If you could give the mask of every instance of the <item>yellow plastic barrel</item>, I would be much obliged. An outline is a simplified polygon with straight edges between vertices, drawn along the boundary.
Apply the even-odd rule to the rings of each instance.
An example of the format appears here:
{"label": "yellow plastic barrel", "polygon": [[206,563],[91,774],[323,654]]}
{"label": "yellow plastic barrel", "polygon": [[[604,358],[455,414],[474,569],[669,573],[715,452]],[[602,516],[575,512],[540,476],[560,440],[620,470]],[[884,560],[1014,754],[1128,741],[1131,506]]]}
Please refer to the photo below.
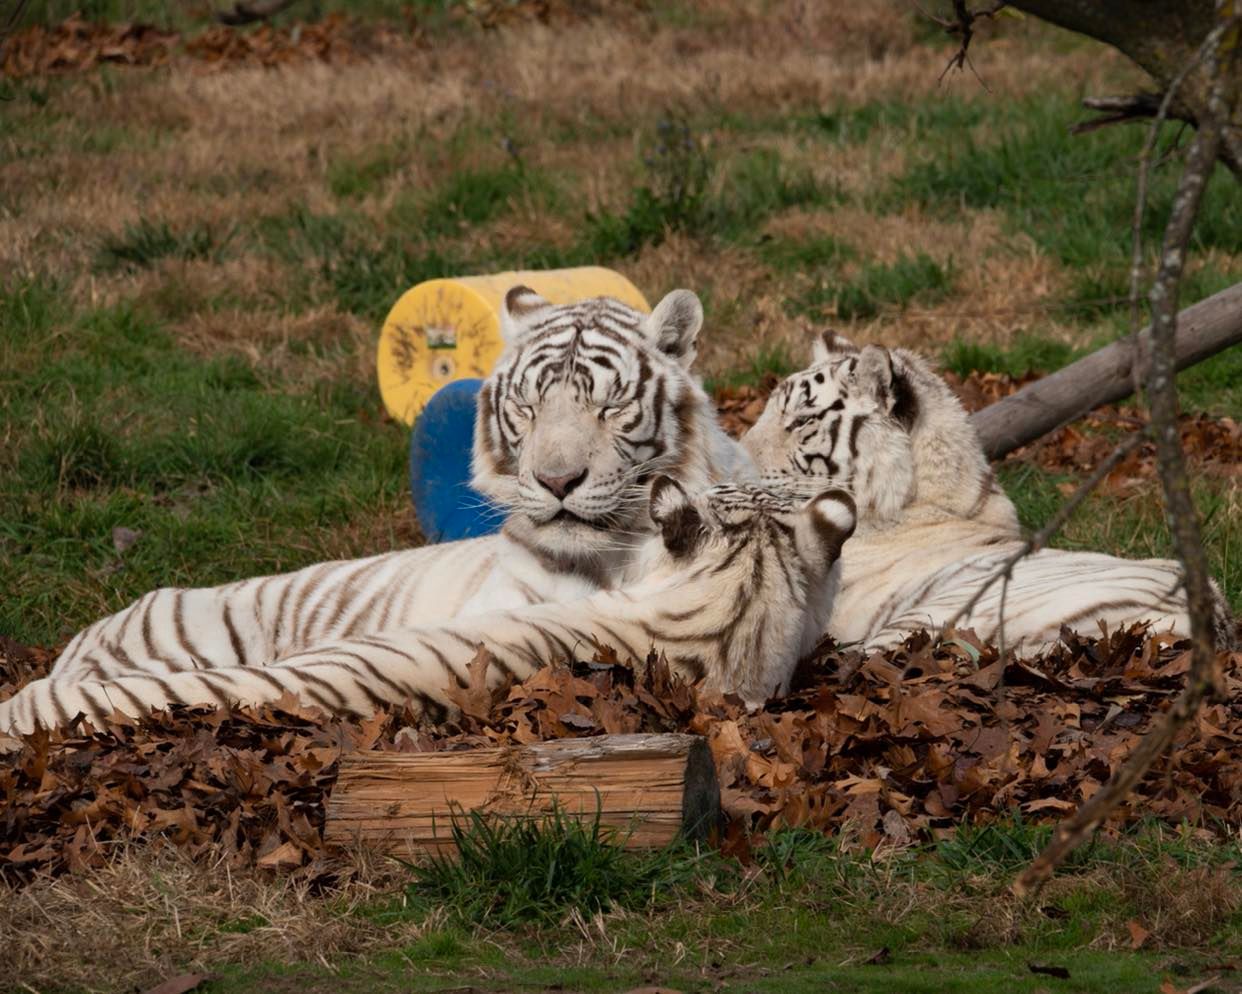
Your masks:
{"label": "yellow plastic barrel", "polygon": [[378,344],[377,367],[380,391],[386,408],[393,418],[411,425],[434,393],[447,383],[463,378],[487,377],[503,349],[499,320],[504,294],[515,285],[527,285],[553,303],[565,304],[596,296],[610,296],[645,312],[651,309],[641,292],[621,274],[603,267],[580,267],[560,270],[503,272],[494,274],[429,280],[416,285],[401,296],[384,321]]}

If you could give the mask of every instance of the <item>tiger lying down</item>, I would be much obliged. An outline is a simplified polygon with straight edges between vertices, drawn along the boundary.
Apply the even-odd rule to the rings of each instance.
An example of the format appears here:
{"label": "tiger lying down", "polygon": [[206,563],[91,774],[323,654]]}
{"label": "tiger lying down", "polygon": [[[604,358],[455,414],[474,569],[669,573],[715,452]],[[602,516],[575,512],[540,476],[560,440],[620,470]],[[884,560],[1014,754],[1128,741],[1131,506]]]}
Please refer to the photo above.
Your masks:
{"label": "tiger lying down", "polygon": [[[779,486],[838,484],[852,493],[858,508],[858,532],[843,551],[841,585],[827,629],[841,643],[860,643],[868,649],[893,647],[921,628],[936,634],[1024,544],[1015,508],[997,483],[962,404],[923,358],[908,350],[855,346],[830,332],[816,343],[811,367],[786,379],[772,394],[761,416],[742,441],[759,465],[763,482]],[[1006,647],[1033,654],[1057,641],[1062,624],[1092,635],[1101,621],[1111,630],[1140,621],[1151,622],[1151,630],[1190,634],[1179,563],[1167,559],[1131,560],[1091,552],[1041,550],[1017,562],[1007,585],[997,580],[958,624],[992,643],[1003,637]],[[1233,630],[1227,603],[1216,586],[1214,625],[1218,644],[1228,648]]]}
{"label": "tiger lying down", "polygon": [[0,730],[24,735],[38,726],[65,725],[80,712],[97,724],[115,710],[135,716],[172,703],[264,703],[288,693],[333,712],[365,715],[386,704],[411,703],[431,721],[442,721],[451,715],[446,689],[453,683],[466,687],[467,667],[481,644],[495,656],[492,679],[527,677],[549,659],[570,657],[597,639],[641,662],[651,646],[665,651],[673,670],[706,686],[737,693],[751,706],[759,706],[773,693],[785,692],[796,660],[818,639],[820,623],[808,624],[809,605],[830,605],[836,584],[838,556],[854,527],[854,502],[841,490],[828,490],[807,501],[754,487],[720,485],[693,499],[667,476],[652,483],[649,514],[659,529],[640,549],[642,579],[620,590],[601,591],[583,600],[473,615],[453,623],[335,639],[262,667],[230,667],[162,673],[137,673],[104,680],[39,680],[0,705]]}
{"label": "tiger lying down", "polygon": [[479,393],[473,456],[473,486],[509,512],[498,535],[307,567],[296,572],[198,589],[161,588],[77,634],[57,660],[50,675],[57,679],[102,679],[137,671],[159,673],[225,666],[262,666],[331,639],[369,635],[527,604],[568,601],[633,580],[638,547],[654,529],[646,514],[648,484],[655,474],[669,475],[691,492],[754,475],[748,456],[719,428],[711,402],[690,370],[703,314],[698,298],[687,289],[670,292],[648,316],[608,297],[557,307],[520,285],[507,292],[500,321],[506,349]]}

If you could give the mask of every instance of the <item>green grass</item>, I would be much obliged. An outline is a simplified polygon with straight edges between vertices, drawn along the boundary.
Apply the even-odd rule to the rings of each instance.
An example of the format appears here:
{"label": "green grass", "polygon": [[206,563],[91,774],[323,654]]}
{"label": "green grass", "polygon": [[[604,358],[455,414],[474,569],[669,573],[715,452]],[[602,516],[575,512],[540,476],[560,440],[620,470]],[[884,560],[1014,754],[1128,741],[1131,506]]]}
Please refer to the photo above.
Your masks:
{"label": "green grass", "polygon": [[725,242],[750,242],[765,219],[793,207],[822,207],[839,201],[838,191],[821,183],[806,169],[790,166],[774,148],[754,148],[723,159],[711,156],[687,123],[678,119],[662,119],[642,159],[644,178],[632,189],[628,205],[620,212],[601,212],[587,215],[586,248],[597,258],[606,259],[633,255],[646,245],[659,245],[669,231],[681,231],[703,239],[719,239]]}
{"label": "green grass", "polygon": [[196,223],[181,230],[174,230],[167,222],[144,219],[135,224],[127,224],[121,233],[106,236],[102,241],[96,257],[96,269],[101,272],[110,273],[150,268],[160,260],[166,258],[219,261],[233,233],[221,234],[209,225]]}
{"label": "green grass", "polygon": [[758,386],[773,377],[781,378],[806,366],[805,356],[801,359],[792,355],[784,344],[762,348],[735,368],[722,376],[710,378],[704,382],[709,392],[719,388],[728,388],[744,386]]}
{"label": "green grass", "polygon": [[[21,430],[0,455],[0,585],[24,594],[0,601],[0,632],[33,644],[53,644],[105,612],[118,609],[156,586],[206,584],[295,567],[323,559],[342,528],[401,500],[405,444],[400,430],[359,420],[378,406],[371,387],[346,377],[325,379],[303,396],[287,392],[276,374],[264,375],[237,357],[200,358],[182,350],[157,319],[130,304],[73,315],[52,283],[28,280],[0,293],[0,421]],[[113,527],[140,530],[142,537],[121,559],[110,545]]]}
{"label": "green grass", "polygon": [[988,113],[987,103],[980,100],[967,101],[960,98],[932,94],[927,100],[917,102],[877,101],[854,107],[841,107],[822,111],[801,118],[799,122],[805,130],[841,145],[861,144],[884,134],[899,134],[903,140],[920,140],[946,133],[961,133],[980,123]]}
{"label": "green grass", "polygon": [[1032,335],[1021,336],[1008,348],[960,339],[955,340],[944,348],[941,358],[942,368],[964,377],[973,372],[1002,373],[1019,378],[1028,373],[1046,373],[1055,371],[1078,357],[1078,350],[1066,344]]}
{"label": "green grass", "polygon": [[[1158,485],[1154,482],[1130,497],[1097,494],[1088,499],[1053,543],[1055,547],[1092,551],[1107,550],[1132,558],[1167,558],[1173,556],[1172,543],[1158,494]],[[1239,516],[1236,488],[1229,480],[1203,476],[1196,479],[1192,489],[1199,512],[1205,546],[1213,576],[1217,579],[1236,613],[1242,610],[1242,521]],[[1023,525],[1034,530],[1042,526],[1065,500],[1058,486],[1079,483],[1076,476],[1049,472],[1029,462],[1000,464],[997,475],[1016,506]]]}
{"label": "green grass", "polygon": [[792,314],[804,314],[820,320],[831,315],[844,320],[872,318],[886,310],[901,310],[914,303],[931,304],[944,299],[953,291],[953,268],[951,264],[942,264],[923,252],[912,255],[903,255],[891,264],[868,262],[850,279],[834,278],[832,274],[821,276],[817,283],[788,301],[785,308]]}
{"label": "green grass", "polygon": [[406,159],[407,153],[399,144],[386,144],[369,149],[361,153],[339,156],[330,161],[327,173],[328,187],[334,196],[341,199],[358,199],[375,192],[382,182],[399,170]]}
{"label": "green grass", "polygon": [[[1145,824],[1121,839],[1098,839],[1079,852],[1035,901],[1019,903],[1004,892],[1014,873],[1048,840],[1050,830],[1015,820],[963,830],[955,838],[879,858],[828,836],[794,829],[772,833],[749,869],[719,858],[687,862],[683,847],[655,854],[607,853],[554,827],[546,840],[526,835],[531,867],[521,868],[521,849],[485,841],[460,870],[434,863],[419,879],[446,882],[434,894],[447,908],[415,941],[376,955],[335,961],[331,973],[309,962],[219,968],[208,990],[219,993],[261,990],[435,990],[477,976],[484,989],[610,991],[655,984],[686,991],[990,992],[1000,990],[1035,992],[1063,982],[1030,972],[1030,964],[1067,968],[1074,992],[1157,992],[1166,975],[1197,979],[1242,950],[1242,916],[1222,902],[1238,903],[1238,843],[1205,841],[1193,831]],[[599,881],[602,869],[617,894],[633,890],[640,913],[618,911],[576,919],[591,924],[584,932],[566,923],[561,897]],[[513,894],[504,884],[523,879],[518,914],[488,917],[486,927],[468,925],[483,903],[496,908]],[[1129,920],[1152,929],[1151,950],[1128,952]],[[674,885],[643,890],[658,866],[678,872]],[[575,865],[582,873],[560,877],[556,845],[568,845],[561,868]],[[417,898],[404,903],[401,920],[427,913]],[[465,833],[476,842],[490,838],[472,824]],[[529,910],[525,904],[539,894],[548,902]],[[544,892],[541,876],[560,884]]]}
{"label": "green grass", "polygon": [[425,914],[441,906],[466,923],[508,928],[528,923],[556,924],[573,910],[587,917],[620,908],[644,908],[659,895],[666,901],[683,882],[694,877],[703,858],[685,846],[649,856],[635,856],[622,849],[626,834],[603,826],[598,815],[586,824],[555,810],[540,820],[489,818],[472,811],[455,818],[447,828],[457,848],[457,855],[438,855],[411,867],[414,878],[401,913],[420,908]]}
{"label": "green grass", "polygon": [[830,235],[818,235],[806,239],[768,238],[760,241],[757,247],[758,254],[765,264],[779,274],[791,274],[827,268],[835,270],[840,264],[856,257],[857,253],[851,246]]}
{"label": "green grass", "polygon": [[[892,209],[915,205],[947,216],[974,209],[1000,209],[1012,230],[1030,236],[1041,249],[1073,272],[1073,292],[1062,308],[1087,318],[1125,308],[1134,194],[1134,165],[1146,132],[1141,129],[1112,128],[1076,138],[1067,130],[1082,114],[1069,99],[1029,99],[1016,108],[994,103],[980,123],[987,126],[958,135],[953,142],[933,142],[877,202]],[[1220,167],[1206,194],[1192,243],[1195,252],[1214,247],[1236,255],[1242,248],[1242,188]],[[1158,244],[1172,201],[1177,175],[1175,168],[1154,170],[1142,234],[1150,251]]]}

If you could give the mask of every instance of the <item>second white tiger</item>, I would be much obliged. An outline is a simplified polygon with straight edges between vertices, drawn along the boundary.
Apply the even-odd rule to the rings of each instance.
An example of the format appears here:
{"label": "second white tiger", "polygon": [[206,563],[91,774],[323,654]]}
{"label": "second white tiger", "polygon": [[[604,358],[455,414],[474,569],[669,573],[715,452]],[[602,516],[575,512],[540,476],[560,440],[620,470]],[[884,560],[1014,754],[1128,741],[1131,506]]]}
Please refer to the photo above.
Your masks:
{"label": "second white tiger", "polygon": [[[1189,622],[1179,563],[1164,559],[1130,560],[1093,552],[1042,550],[1017,561],[1008,584],[994,579],[1024,543],[1015,508],[997,483],[963,407],[940,376],[915,352],[871,346],[860,349],[829,333],[816,342],[813,366],[786,379],[771,396],[762,415],[742,441],[759,464],[763,480],[784,486],[838,484],[852,493],[859,509],[858,532],[843,554],[841,588],[827,629],[837,640],[877,648],[898,645],[915,630],[937,631],[957,615],[990,579],[993,583],[959,623],[990,642],[1003,638],[1008,647],[1034,652],[1058,640],[1062,625],[1094,635],[1101,621],[1111,629],[1146,620],[1154,630],[1189,635]],[[1231,643],[1233,626],[1226,601],[1214,587],[1216,639],[1222,647]]]}

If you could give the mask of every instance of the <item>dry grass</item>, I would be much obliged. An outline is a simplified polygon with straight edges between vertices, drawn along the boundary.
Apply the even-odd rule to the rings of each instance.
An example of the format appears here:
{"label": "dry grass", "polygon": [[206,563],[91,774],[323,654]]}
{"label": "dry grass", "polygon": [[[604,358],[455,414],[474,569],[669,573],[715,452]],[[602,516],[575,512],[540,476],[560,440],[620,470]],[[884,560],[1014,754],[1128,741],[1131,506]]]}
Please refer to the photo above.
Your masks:
{"label": "dry grass", "polygon": [[[1229,866],[1181,866],[1167,855],[1109,862],[1054,878],[1034,905],[1007,894],[1007,872],[984,863],[941,882],[924,870],[911,874],[913,853],[887,847],[869,856],[845,842],[836,858],[807,853],[784,884],[753,868],[733,879],[707,877],[654,912],[612,911],[589,919],[570,913],[559,938],[518,932],[496,932],[450,920],[448,909],[377,915],[398,908],[410,872],[397,863],[362,852],[344,854],[326,870],[335,883],[317,885],[264,872],[231,870],[226,860],[191,862],[169,846],[124,847],[105,868],[42,882],[0,895],[0,933],[8,975],[36,991],[59,989],[106,991],[143,989],[176,974],[275,963],[314,964],[333,976],[369,955],[401,949],[449,926],[476,948],[492,947],[511,970],[520,971],[532,957],[540,965],[622,965],[663,977],[671,964],[750,964],[760,977],[767,972],[764,932],[804,931],[780,956],[798,956],[802,946],[843,965],[872,956],[885,934],[906,934],[915,947],[944,945],[949,951],[1037,948],[1061,927],[1082,930],[1087,948],[1120,952],[1132,948],[1131,921],[1146,929],[1145,951],[1215,949],[1220,959],[1232,954],[1217,945],[1242,905],[1236,872]],[[506,974],[493,960],[478,971],[500,983]],[[377,986],[385,968],[372,961]]]}
{"label": "dry grass", "polygon": [[[548,147],[543,138],[553,127],[608,124],[631,136],[667,107],[773,118],[807,108],[892,100],[936,99],[941,92],[996,101],[1052,86],[1061,92],[1094,89],[1128,74],[1121,60],[1084,47],[1063,54],[1032,24],[1011,37],[982,38],[974,57],[991,94],[969,77],[950,77],[936,86],[946,53],[913,40],[910,13],[894,2],[845,13],[832,5],[782,4],[703,12],[699,23],[652,31],[650,20],[628,12],[552,27],[531,24],[496,33],[453,35],[428,48],[393,49],[376,59],[345,65],[302,64],[275,70],[245,69],[207,74],[178,69],[115,74],[104,87],[94,75],[67,81],[51,93],[48,104],[15,123],[43,131],[39,156],[9,158],[0,168],[4,184],[21,192],[21,210],[0,215],[0,266],[74,273],[86,272],[98,237],[149,216],[180,223],[225,224],[298,204],[313,212],[330,212],[337,206],[324,181],[333,156],[398,143],[409,149],[400,166],[359,209],[378,226],[397,191],[427,189],[458,166],[439,146],[461,127],[505,113],[528,142],[531,160],[556,172],[568,168],[585,176],[582,204],[613,204],[634,158],[632,137]],[[816,151],[816,171],[829,175],[846,190],[866,190],[901,167],[902,151],[876,143],[866,149]],[[115,132],[107,153],[83,153],[83,135]],[[472,164],[502,154],[486,142],[470,151]],[[75,295],[84,302],[93,289],[85,278],[75,280]],[[514,232],[502,228],[493,234],[503,243]]]}
{"label": "dry grass", "polygon": [[382,926],[360,911],[397,887],[405,873],[399,864],[363,853],[351,854],[335,869],[344,881],[321,889],[268,872],[231,870],[225,860],[193,862],[171,846],[152,845],[121,850],[106,868],[4,892],[0,901],[0,945],[5,951],[5,979],[20,978],[28,991],[67,988],[91,991],[143,990],[171,976],[187,972],[209,973],[213,965],[224,962],[243,965],[267,961],[307,961],[328,964],[391,945],[412,941],[439,923],[434,915],[424,922],[404,920]]}

